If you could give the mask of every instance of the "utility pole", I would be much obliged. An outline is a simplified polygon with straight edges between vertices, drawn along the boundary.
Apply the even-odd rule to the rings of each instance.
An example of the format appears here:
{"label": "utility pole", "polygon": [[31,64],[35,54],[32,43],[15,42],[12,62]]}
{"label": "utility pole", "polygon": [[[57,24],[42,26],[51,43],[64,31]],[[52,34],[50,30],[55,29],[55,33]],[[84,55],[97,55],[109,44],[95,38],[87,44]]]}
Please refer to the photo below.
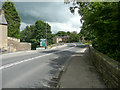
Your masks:
{"label": "utility pole", "polygon": [[47,47],[47,21],[46,24],[46,43],[45,50]]}

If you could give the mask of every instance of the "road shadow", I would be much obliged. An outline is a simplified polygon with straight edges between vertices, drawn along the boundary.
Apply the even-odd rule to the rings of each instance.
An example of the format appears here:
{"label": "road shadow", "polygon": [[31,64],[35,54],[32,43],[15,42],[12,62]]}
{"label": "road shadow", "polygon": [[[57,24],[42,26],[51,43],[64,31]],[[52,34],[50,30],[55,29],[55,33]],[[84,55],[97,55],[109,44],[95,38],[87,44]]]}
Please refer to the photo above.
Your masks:
{"label": "road shadow", "polygon": [[[48,83],[50,87],[55,88],[53,87],[57,87],[59,80],[62,74],[63,70],[64,67],[62,66],[66,65],[64,64],[68,62],[70,57],[72,56],[70,55],[79,55],[80,57],[84,56],[85,53],[78,52],[66,50],[67,51],[58,52],[62,50],[54,50],[50,51],[44,51],[41,53],[46,53],[57,52],[53,54],[55,54],[59,57],[55,59],[50,59],[50,61],[49,66],[53,68],[53,69],[49,71],[51,72],[49,72],[52,77],[53,75],[53,77],[50,82],[49,80],[49,83]],[[79,46],[75,48],[81,49],[79,48],[83,48],[86,46],[80,47]]]}

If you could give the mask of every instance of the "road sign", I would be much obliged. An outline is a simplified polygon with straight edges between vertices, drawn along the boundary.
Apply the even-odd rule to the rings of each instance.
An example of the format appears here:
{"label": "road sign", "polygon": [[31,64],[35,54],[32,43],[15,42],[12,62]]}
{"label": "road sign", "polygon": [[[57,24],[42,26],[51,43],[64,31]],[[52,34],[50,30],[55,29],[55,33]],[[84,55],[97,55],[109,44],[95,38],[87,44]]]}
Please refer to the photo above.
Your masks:
{"label": "road sign", "polygon": [[40,39],[40,45],[41,47],[45,47],[46,45],[46,39]]}

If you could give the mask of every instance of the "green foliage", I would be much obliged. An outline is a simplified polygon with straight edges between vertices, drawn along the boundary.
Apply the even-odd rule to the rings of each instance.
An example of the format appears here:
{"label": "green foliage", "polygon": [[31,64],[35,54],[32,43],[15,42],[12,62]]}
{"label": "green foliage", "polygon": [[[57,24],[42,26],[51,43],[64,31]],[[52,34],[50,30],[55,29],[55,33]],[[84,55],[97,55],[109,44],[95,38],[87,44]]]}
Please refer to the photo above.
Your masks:
{"label": "green foliage", "polygon": [[40,20],[39,20],[35,22],[35,25],[27,26],[26,27],[22,32],[21,30],[20,37],[21,41],[24,42],[28,42],[32,43],[32,49],[37,49],[35,48],[40,46],[40,39],[46,39],[46,32],[47,34],[47,45],[49,45],[53,44],[53,35],[51,33],[51,28],[49,24],[44,22]]}
{"label": "green foliage", "polygon": [[66,40],[66,44],[67,43],[79,42],[79,41],[81,37],[81,33],[76,34],[78,33],[76,31],[72,32],[67,31],[69,32],[60,31],[56,33],[55,36],[69,36],[69,39]]}
{"label": "green foliage", "polygon": [[56,36],[67,36],[67,33],[63,31],[60,31],[56,33]]}
{"label": "green foliage", "polygon": [[2,5],[2,9],[4,9],[5,13],[5,17],[7,21],[8,25],[8,36],[11,37],[19,38],[20,34],[20,23],[21,21],[18,13],[15,7],[13,2],[6,2]]}
{"label": "green foliage", "polygon": [[71,43],[75,42],[79,42],[79,34],[78,36],[77,32],[73,31],[75,32],[71,32],[69,36],[70,36],[70,41]]}
{"label": "green foliage", "polygon": [[[105,54],[106,54],[110,57],[118,61],[120,61],[120,33],[119,26],[120,14],[119,12],[120,2],[89,2],[76,2],[78,9],[79,7],[78,13],[82,16],[81,21],[83,24],[81,33],[86,39],[94,41],[93,42],[93,46],[96,46],[96,49],[100,51]],[[70,8],[71,12],[74,13],[75,6],[74,6]]]}
{"label": "green foliage", "polygon": [[90,42],[86,42],[83,44],[88,45],[92,44],[92,41],[88,41]]}
{"label": "green foliage", "polygon": [[40,46],[40,40],[32,39],[29,41],[31,42],[31,46],[32,50],[36,50],[37,49],[35,48]]}
{"label": "green foliage", "polygon": [[67,33],[68,37],[70,34],[70,32],[68,30]]}

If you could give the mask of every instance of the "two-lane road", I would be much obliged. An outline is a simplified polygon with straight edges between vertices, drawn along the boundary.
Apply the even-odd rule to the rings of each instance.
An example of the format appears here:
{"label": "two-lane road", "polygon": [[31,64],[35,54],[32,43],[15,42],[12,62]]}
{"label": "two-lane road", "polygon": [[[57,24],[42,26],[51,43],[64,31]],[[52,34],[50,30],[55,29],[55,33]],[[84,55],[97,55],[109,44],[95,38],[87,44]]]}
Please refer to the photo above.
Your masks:
{"label": "two-lane road", "polygon": [[85,47],[84,48],[82,44],[67,44],[67,46],[59,48],[47,50],[39,51],[29,51],[19,53],[9,54],[2,55],[2,66],[0,67],[0,71],[2,71],[2,88],[30,88],[34,87],[38,88],[43,87],[48,87],[48,83],[51,82],[51,78],[54,77],[55,73],[59,71],[61,67],[63,67],[66,61],[69,60],[69,57],[74,54],[78,51],[83,51]]}

